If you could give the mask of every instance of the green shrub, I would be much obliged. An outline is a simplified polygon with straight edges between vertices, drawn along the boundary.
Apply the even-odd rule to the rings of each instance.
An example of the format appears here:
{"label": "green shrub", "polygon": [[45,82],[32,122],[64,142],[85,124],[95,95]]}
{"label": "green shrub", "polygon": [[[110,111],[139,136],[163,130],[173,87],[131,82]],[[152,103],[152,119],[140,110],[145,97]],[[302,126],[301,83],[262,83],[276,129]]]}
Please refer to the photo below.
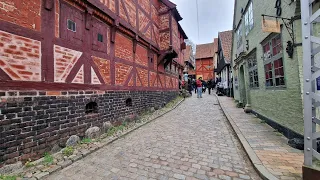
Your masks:
{"label": "green shrub", "polygon": [[35,166],[35,164],[33,162],[29,161],[28,160],[25,164],[25,168],[26,166],[27,168]]}
{"label": "green shrub", "polygon": [[110,127],[112,128],[108,129],[107,134],[107,136],[111,136],[112,135],[116,132],[117,128],[115,127]]}
{"label": "green shrub", "polygon": [[16,180],[17,178],[17,176],[12,176],[0,175],[0,180]]}
{"label": "green shrub", "polygon": [[85,138],[81,140],[80,143],[81,144],[88,144],[92,142],[92,139],[88,138]]}
{"label": "green shrub", "polygon": [[44,154],[44,161],[43,161],[45,165],[48,165],[52,163],[53,161],[53,156],[47,152]]}
{"label": "green shrub", "polygon": [[64,148],[62,152],[63,154],[63,155],[67,156],[71,156],[73,154],[74,150],[75,149],[71,146],[67,146],[69,147]]}

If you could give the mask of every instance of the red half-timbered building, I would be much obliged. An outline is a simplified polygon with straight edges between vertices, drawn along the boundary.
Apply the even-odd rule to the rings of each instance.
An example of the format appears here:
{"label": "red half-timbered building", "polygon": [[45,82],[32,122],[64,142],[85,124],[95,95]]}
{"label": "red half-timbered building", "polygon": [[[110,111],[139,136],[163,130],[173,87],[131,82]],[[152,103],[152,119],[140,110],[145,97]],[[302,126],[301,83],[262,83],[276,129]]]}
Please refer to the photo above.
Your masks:
{"label": "red half-timbered building", "polygon": [[200,44],[196,46],[196,78],[202,77],[203,80],[210,80],[215,78],[214,73],[214,63],[213,59],[214,55],[214,48],[213,44],[215,43],[209,43],[207,44]]}
{"label": "red half-timbered building", "polygon": [[63,144],[70,135],[76,134],[82,136],[87,128],[94,126],[101,126],[103,122],[109,121],[116,123],[120,119],[142,111],[149,107],[160,106],[177,96],[178,88],[178,79],[182,72],[184,63],[183,59],[185,46],[184,41],[187,37],[178,22],[182,19],[173,3],[167,0],[12,0],[0,0],[0,96],[1,100],[0,109],[0,164],[10,163],[40,156],[51,147],[56,144]]}

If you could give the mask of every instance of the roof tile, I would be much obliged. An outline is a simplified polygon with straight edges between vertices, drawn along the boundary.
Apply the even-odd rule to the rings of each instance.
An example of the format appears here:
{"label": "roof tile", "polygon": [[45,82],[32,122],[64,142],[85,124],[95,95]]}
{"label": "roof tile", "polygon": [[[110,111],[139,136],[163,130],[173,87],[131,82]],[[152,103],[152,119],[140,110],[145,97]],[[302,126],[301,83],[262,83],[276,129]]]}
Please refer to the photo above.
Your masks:
{"label": "roof tile", "polygon": [[231,59],[231,55],[232,41],[232,30],[228,30],[230,31],[219,32],[218,35],[221,42],[222,50],[223,50],[223,54],[225,58],[226,63],[230,63]]}
{"label": "roof tile", "polygon": [[210,58],[213,57],[214,53],[214,49],[213,44],[215,43],[209,43],[207,44],[200,44],[196,46],[196,59],[206,58]]}

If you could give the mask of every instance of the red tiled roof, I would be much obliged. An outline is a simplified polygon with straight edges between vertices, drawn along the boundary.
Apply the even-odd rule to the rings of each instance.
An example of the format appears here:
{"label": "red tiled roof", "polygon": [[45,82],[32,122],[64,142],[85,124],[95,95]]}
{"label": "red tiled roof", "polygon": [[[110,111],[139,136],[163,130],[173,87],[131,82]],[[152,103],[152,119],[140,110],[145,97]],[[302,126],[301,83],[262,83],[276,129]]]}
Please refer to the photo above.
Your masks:
{"label": "red tiled roof", "polygon": [[213,48],[215,54],[218,50],[218,38],[214,38],[214,41]]}
{"label": "red tiled roof", "polygon": [[226,63],[230,63],[231,59],[231,55],[232,41],[232,30],[228,30],[230,31],[219,32],[218,35],[221,42],[222,49],[223,53]]}
{"label": "red tiled roof", "polygon": [[213,57],[214,54],[213,43],[210,43],[206,44],[200,44],[196,46],[196,57],[195,57],[196,59],[207,58]]}
{"label": "red tiled roof", "polygon": [[191,47],[192,46],[188,45],[187,44],[184,56],[184,61],[189,61],[191,52]]}

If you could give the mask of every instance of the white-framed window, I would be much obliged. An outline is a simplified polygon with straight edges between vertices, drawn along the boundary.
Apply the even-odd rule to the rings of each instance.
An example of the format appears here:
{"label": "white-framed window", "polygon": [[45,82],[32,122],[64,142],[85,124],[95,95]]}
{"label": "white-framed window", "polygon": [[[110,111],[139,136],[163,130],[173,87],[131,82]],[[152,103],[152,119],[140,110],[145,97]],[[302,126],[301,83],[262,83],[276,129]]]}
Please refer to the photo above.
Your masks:
{"label": "white-framed window", "polygon": [[248,67],[249,77],[250,87],[253,88],[259,88],[259,84],[258,71],[256,55],[255,53],[249,57],[247,61],[248,61]]}
{"label": "white-framed window", "polygon": [[266,87],[285,87],[285,80],[284,69],[283,60],[282,43],[281,34],[276,34],[269,40],[263,44],[262,43],[264,55],[265,79],[266,81]]}
{"label": "white-framed window", "polygon": [[244,16],[245,22],[245,35],[247,36],[251,30],[252,30],[254,25],[253,16],[252,1],[251,1]]}
{"label": "white-framed window", "polygon": [[240,21],[240,24],[237,30],[236,30],[237,44],[238,49],[242,44],[242,25]]}

